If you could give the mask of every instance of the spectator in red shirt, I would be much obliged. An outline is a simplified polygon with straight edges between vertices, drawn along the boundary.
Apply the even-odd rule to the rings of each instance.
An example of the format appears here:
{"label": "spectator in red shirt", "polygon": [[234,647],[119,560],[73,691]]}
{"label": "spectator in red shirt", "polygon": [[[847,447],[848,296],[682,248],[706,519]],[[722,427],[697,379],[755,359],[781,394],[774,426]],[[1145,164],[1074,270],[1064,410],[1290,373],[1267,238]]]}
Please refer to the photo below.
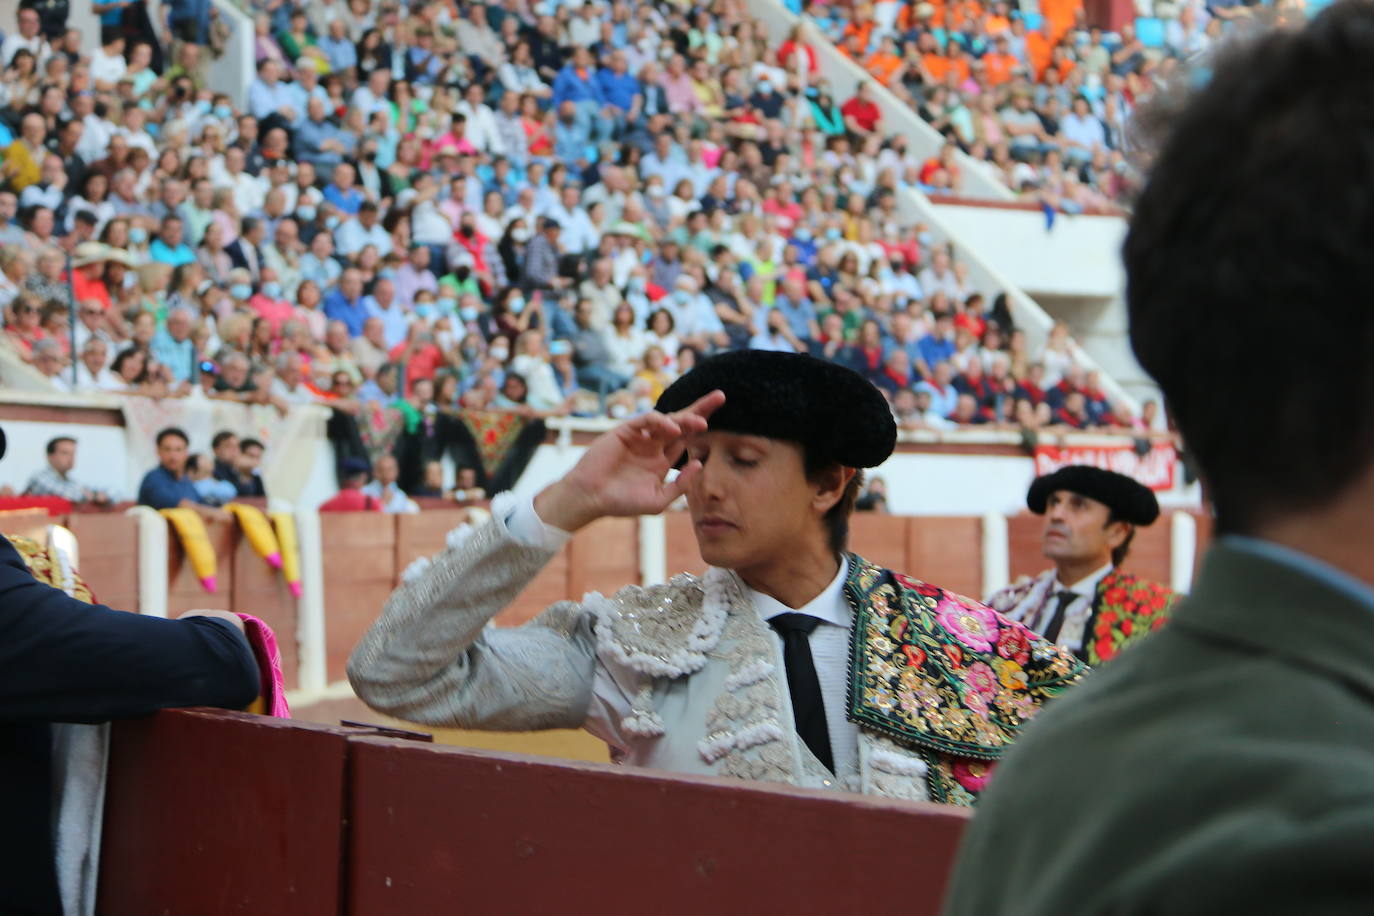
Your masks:
{"label": "spectator in red shirt", "polygon": [[955,388],[962,394],[969,394],[975,398],[980,409],[985,410],[991,407],[995,398],[995,389],[988,377],[984,374],[981,360],[974,358],[969,361],[964,373],[954,381]]}
{"label": "spectator in red shirt", "polygon": [[368,482],[369,470],[367,463],[361,458],[347,458],[339,469],[342,480],[340,493],[318,506],[318,512],[336,512],[361,511],[380,512],[382,508],[380,502],[373,497],[362,492],[362,488]]}
{"label": "spectator in red shirt", "polygon": [[875,133],[881,118],[881,110],[871,98],[867,81],[859,83],[855,95],[840,108],[849,132],[863,136],[867,136]]}
{"label": "spectator in red shirt", "polygon": [[1050,403],[1051,407],[1057,410],[1065,406],[1070,396],[1083,391],[1083,371],[1075,366],[1067,369],[1059,383],[1046,392],[1046,400]]}
{"label": "spectator in red shirt", "polygon": [[1045,370],[1043,364],[1035,363],[1030,366],[1026,378],[1021,380],[1017,391],[1017,397],[1031,401],[1033,407],[1046,401],[1046,393],[1043,389],[1042,384]]}
{"label": "spectator in red shirt", "polygon": [[112,257],[112,249],[100,242],[84,242],[79,245],[73,255],[72,287],[75,299],[79,302],[93,299],[100,301],[104,308],[108,309],[111,304],[111,297],[103,278],[107,261]]}
{"label": "spectator in red shirt", "polygon": [[1086,400],[1082,392],[1074,391],[1068,395],[1064,402],[1064,406],[1054,412],[1055,423],[1079,430],[1086,429],[1092,424],[1086,409]]}
{"label": "spectator in red shirt", "polygon": [[775,216],[775,224],[781,232],[790,236],[792,229],[805,213],[796,199],[792,183],[784,178],[778,182],[763,204],[763,212]]}
{"label": "spectator in red shirt", "polygon": [[964,310],[957,315],[954,321],[956,330],[965,329],[969,331],[975,339],[982,341],[988,328],[987,322],[984,316],[984,297],[979,293],[973,293],[966,300]]}
{"label": "spectator in red shirt", "polygon": [[971,394],[959,394],[955,411],[947,419],[960,425],[979,425],[989,422],[989,413],[980,407],[975,397]]}
{"label": "spectator in red shirt", "polygon": [[421,379],[433,380],[438,368],[445,363],[445,358],[435,341],[435,336],[425,321],[417,320],[408,326],[406,340],[392,349],[388,355],[389,362],[405,364],[405,392],[409,392],[414,383]]}
{"label": "spectator in red shirt", "polygon": [[791,31],[788,38],[780,45],[777,56],[778,64],[790,74],[795,73],[798,66],[795,56],[799,54],[804,55],[807,75],[813,75],[817,73],[818,67],[815,51],[805,42],[802,25],[798,24]]}

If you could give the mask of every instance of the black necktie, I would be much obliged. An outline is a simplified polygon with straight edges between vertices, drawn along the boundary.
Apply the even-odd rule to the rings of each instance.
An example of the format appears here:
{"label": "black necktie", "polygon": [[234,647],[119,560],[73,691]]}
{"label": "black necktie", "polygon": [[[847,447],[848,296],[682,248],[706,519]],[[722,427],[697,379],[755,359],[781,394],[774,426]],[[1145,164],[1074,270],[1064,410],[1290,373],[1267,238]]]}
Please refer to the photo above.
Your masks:
{"label": "black necktie", "polygon": [[785,613],[770,618],[767,623],[783,638],[785,667],[797,732],[807,746],[827,769],[834,773],[834,765],[821,690],[809,643],[809,636],[821,622],[819,618],[799,613]]}
{"label": "black necktie", "polygon": [[1057,594],[1058,604],[1049,624],[1043,635],[1046,640],[1052,643],[1056,642],[1063,625],[1067,607],[1079,596],[1074,592],[1065,590]]}

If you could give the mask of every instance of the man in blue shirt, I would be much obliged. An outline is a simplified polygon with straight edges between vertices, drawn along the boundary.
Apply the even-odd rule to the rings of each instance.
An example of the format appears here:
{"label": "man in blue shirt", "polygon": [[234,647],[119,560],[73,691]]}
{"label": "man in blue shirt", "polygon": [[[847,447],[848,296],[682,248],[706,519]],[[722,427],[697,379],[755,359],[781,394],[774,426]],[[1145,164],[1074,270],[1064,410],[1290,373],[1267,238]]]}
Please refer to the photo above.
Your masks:
{"label": "man in blue shirt", "polygon": [[601,88],[590,52],[585,48],[577,48],[571,61],[557,74],[553,87],[553,103],[556,108],[561,108],[565,102],[573,102],[578,124],[593,133],[596,139],[604,139],[610,135],[610,112],[608,102]]}
{"label": "man in blue shirt", "polygon": [[209,43],[208,28],[212,7],[209,0],[172,0],[168,5],[170,26],[174,36],[183,41],[203,47]]}
{"label": "man in blue shirt", "polygon": [[170,214],[163,219],[158,237],[154,239],[149,248],[149,255],[153,261],[177,267],[195,260],[195,253],[183,240],[183,223],[179,216]]}
{"label": "man in blue shirt", "polygon": [[935,331],[921,339],[917,345],[924,367],[921,374],[928,376],[937,364],[951,359],[957,353],[953,338],[953,317],[947,313],[937,317]]}
{"label": "man in blue shirt", "polygon": [[375,284],[373,294],[362,301],[368,316],[379,318],[383,323],[386,345],[390,350],[405,341],[410,323],[410,318],[395,298],[393,281],[388,278],[379,278]]}
{"label": "man in blue shirt", "polygon": [[615,136],[621,136],[627,123],[633,123],[638,117],[642,102],[641,86],[638,80],[628,72],[628,66],[625,53],[619,49],[610,54],[610,66],[598,71],[597,82],[608,107],[612,112],[615,123]]}
{"label": "man in blue shirt", "polygon": [[192,314],[188,308],[173,308],[168,314],[164,326],[157,331],[151,344],[151,352],[158,362],[167,366],[178,383],[192,381],[195,372],[196,353],[194,344],[190,337],[193,326]]}
{"label": "man in blue shirt", "polygon": [[298,112],[293,106],[293,92],[288,86],[280,82],[277,62],[269,58],[260,63],[258,78],[253,81],[249,90],[249,111],[263,125],[276,114],[274,122],[288,127],[298,119]]}
{"label": "man in blue shirt", "polygon": [[360,274],[355,268],[348,268],[342,274],[337,288],[332,291],[324,301],[324,311],[328,319],[341,321],[347,326],[350,338],[356,338],[362,335],[364,323],[369,314],[365,305],[363,295],[363,282]]}
{"label": "man in blue shirt", "polygon": [[808,342],[819,336],[819,332],[814,305],[806,295],[804,287],[794,278],[788,277],[782,281],[780,290],[774,301],[774,306],[786,320],[792,333],[802,341]]}
{"label": "man in blue shirt", "polygon": [[592,135],[590,127],[579,115],[576,105],[571,101],[566,101],[560,106],[558,117],[554,126],[555,154],[558,161],[569,164],[578,164],[579,171],[585,167],[589,150],[592,142]]}
{"label": "man in blue shirt", "polygon": [[688,177],[686,154],[677,145],[672,134],[665,130],[655,138],[653,150],[642,157],[640,165],[640,174],[645,181],[656,175],[662,178],[663,186],[671,193],[681,179]]}
{"label": "man in blue shirt", "polygon": [[146,473],[139,488],[138,503],[157,509],[182,507],[194,509],[205,518],[215,518],[223,515],[222,511],[203,504],[202,499],[185,473],[189,441],[187,435],[178,427],[168,427],[159,432],[156,439],[159,466]]}
{"label": "man in blue shirt", "polygon": [[345,19],[337,16],[330,21],[327,35],[320,38],[317,43],[328,59],[333,72],[343,72],[353,69],[357,63],[356,48],[354,42],[347,36]]}
{"label": "man in blue shirt", "polygon": [[[334,170],[342,161],[343,157],[349,150],[348,135],[328,119],[326,102],[313,95],[306,103],[306,118],[297,127],[294,139],[299,158],[314,165],[321,173]],[[345,192],[340,191],[341,200]]]}
{"label": "man in blue shirt", "polygon": [[356,172],[352,164],[341,162],[335,166],[331,183],[324,188],[323,195],[326,201],[347,216],[356,215],[365,198],[361,191],[355,186]]}
{"label": "man in blue shirt", "polygon": [[294,129],[306,121],[310,101],[315,98],[328,103],[328,95],[319,82],[318,72],[312,62],[306,61],[294,68],[294,80],[286,86],[291,98],[290,106],[296,116],[291,125]]}
{"label": "man in blue shirt", "polygon": [[949,417],[957,408],[959,393],[953,384],[954,371],[950,364],[944,361],[934,364],[931,378],[916,385],[917,392],[927,392],[931,398],[931,410],[940,417]]}
{"label": "man in blue shirt", "polygon": [[355,217],[344,221],[334,232],[335,249],[344,257],[351,258],[355,256],[365,247],[370,245],[376,249],[378,254],[384,257],[392,252],[391,236],[378,222],[378,207],[370,201],[365,201],[359,208]]}

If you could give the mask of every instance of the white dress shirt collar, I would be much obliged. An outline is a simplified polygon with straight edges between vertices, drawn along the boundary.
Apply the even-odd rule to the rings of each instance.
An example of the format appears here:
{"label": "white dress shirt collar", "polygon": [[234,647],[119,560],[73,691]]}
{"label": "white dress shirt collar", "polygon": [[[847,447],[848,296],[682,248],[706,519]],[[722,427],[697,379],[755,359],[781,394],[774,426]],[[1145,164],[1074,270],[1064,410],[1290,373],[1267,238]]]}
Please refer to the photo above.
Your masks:
{"label": "white dress shirt collar", "polygon": [[1113,563],[1109,562],[1107,564],[1088,576],[1071,585],[1066,586],[1056,579],[1059,591],[1070,591],[1082,597],[1094,597],[1099,584],[1107,575],[1111,573],[1114,567]]}
{"label": "white dress shirt collar", "polygon": [[793,609],[774,598],[752,588],[748,589],[759,617],[765,621],[784,613],[800,613],[815,617],[826,623],[847,629],[852,625],[852,611],[843,594],[843,587],[849,571],[849,561],[847,557],[842,559],[837,575],[818,595],[801,608]]}

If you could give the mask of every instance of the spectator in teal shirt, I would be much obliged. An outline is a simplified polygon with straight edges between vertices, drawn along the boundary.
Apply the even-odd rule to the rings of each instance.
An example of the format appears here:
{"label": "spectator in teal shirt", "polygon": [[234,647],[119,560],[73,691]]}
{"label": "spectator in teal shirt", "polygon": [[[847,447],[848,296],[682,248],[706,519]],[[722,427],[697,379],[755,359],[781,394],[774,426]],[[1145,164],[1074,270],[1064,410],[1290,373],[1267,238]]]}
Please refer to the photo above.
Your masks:
{"label": "spectator in teal shirt", "polygon": [[162,221],[158,236],[150,246],[149,253],[152,260],[169,265],[175,268],[195,260],[195,253],[183,240],[184,227],[180,216],[169,214]]}

